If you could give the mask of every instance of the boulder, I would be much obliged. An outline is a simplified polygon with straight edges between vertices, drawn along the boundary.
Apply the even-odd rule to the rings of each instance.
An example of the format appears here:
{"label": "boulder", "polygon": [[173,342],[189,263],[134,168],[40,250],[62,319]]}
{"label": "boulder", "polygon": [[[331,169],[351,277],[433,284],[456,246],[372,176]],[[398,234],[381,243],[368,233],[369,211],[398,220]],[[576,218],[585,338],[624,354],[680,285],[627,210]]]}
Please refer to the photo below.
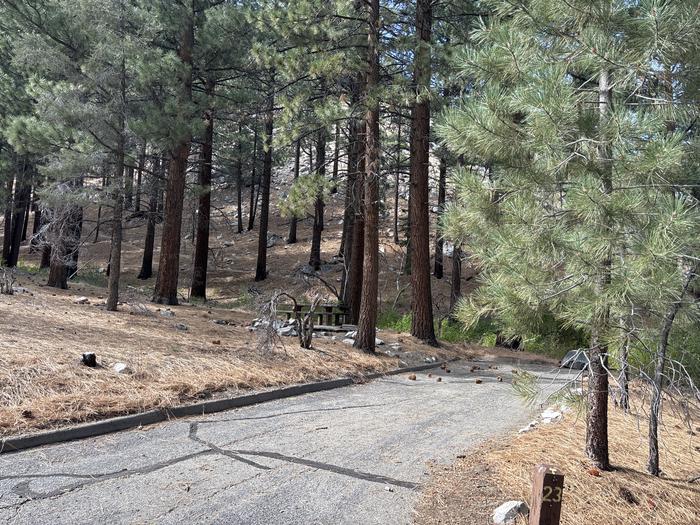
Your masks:
{"label": "boulder", "polygon": [[344,338],[342,342],[349,345],[354,345],[355,342],[354,339],[350,338]]}
{"label": "boulder", "polygon": [[120,362],[114,364],[113,369],[115,373],[120,374],[125,374],[130,372],[130,370],[127,364]]}
{"label": "boulder", "polygon": [[289,337],[293,337],[298,335],[296,328],[292,325],[290,325],[279,328],[277,331],[278,335],[283,336]]}
{"label": "boulder", "polygon": [[188,330],[188,326],[186,324],[182,323],[177,323],[175,326],[176,329],[182,331],[186,331]]}
{"label": "boulder", "polygon": [[74,304],[78,304],[81,305],[85,304],[89,304],[90,300],[86,297],[82,296],[75,299],[73,300]]}
{"label": "boulder", "polygon": [[162,317],[171,318],[175,316],[174,312],[173,312],[170,310],[162,310],[161,309],[160,314]]}
{"label": "boulder", "polygon": [[524,501],[509,501],[504,503],[496,509],[494,510],[493,517],[493,523],[497,525],[514,525],[516,519],[519,515],[526,516],[529,514],[529,507]]}

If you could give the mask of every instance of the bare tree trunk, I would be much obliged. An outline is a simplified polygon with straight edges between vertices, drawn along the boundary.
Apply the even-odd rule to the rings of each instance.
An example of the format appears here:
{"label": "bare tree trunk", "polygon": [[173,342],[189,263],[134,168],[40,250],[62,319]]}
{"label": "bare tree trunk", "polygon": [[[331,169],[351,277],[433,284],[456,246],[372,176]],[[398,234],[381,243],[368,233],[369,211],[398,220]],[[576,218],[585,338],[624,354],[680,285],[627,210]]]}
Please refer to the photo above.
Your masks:
{"label": "bare tree trunk", "polygon": [[165,163],[160,156],[155,156],[153,161],[152,172],[150,178],[149,199],[147,217],[147,224],[141,268],[137,278],[141,280],[146,280],[151,278],[153,274],[152,266],[155,240],[155,231],[156,221],[158,214],[158,195],[160,192],[161,182],[164,177],[165,171]]}
{"label": "bare tree trunk", "polygon": [[133,209],[133,205],[134,177],[134,167],[130,165],[125,170],[126,175],[125,179],[124,200],[124,207],[128,210]]}
{"label": "bare tree trunk", "polygon": [[686,268],[682,289],[677,300],[672,303],[665,315],[663,321],[655,358],[655,371],[652,386],[652,396],[649,420],[649,453],[647,471],[654,476],[660,476],[658,432],[658,427],[663,398],[664,381],[666,360],[669,338],[675,318],[682,305],[683,299],[696,273],[692,268]]}
{"label": "bare tree trunk", "polygon": [[257,159],[258,139],[259,137],[257,127],[257,125],[254,130],[254,144],[252,160],[251,185],[250,192],[249,212],[248,231],[250,231],[254,228],[254,224],[257,206],[257,202],[255,188],[256,190],[257,166]]}
{"label": "bare tree trunk", "polygon": [[209,246],[211,203],[211,187],[212,171],[214,124],[213,101],[215,86],[214,81],[210,79],[206,85],[206,94],[210,102],[210,106],[205,115],[205,133],[200,155],[201,161],[199,176],[200,195],[197,213],[196,232],[196,240],[193,264],[193,272],[190,296],[206,300],[206,289]]}
{"label": "bare tree trunk", "polygon": [[462,270],[462,252],[461,247],[455,244],[453,249],[452,264],[450,300],[449,312],[452,319],[454,319],[455,310],[462,296],[461,290]]}
{"label": "bare tree trunk", "polygon": [[268,96],[265,120],[264,155],[263,169],[261,181],[261,195],[262,193],[260,220],[260,226],[258,244],[258,253],[256,269],[255,281],[261,281],[266,279],[267,275],[267,241],[269,218],[270,190],[272,173],[272,146],[274,127],[274,71],[270,79],[270,92]]}
{"label": "bare tree trunk", "polygon": [[[179,144],[171,151],[171,159],[169,170],[164,211],[164,219],[158,273],[153,301],[161,304],[178,305],[178,287],[179,275],[181,234],[184,194],[191,136],[187,133],[181,137]],[[184,104],[188,104],[192,95],[192,55],[194,39],[194,8],[183,21],[183,25],[178,56],[187,69],[187,73],[183,76],[179,95]]]}
{"label": "bare tree trunk", "polygon": [[32,168],[27,164],[26,157],[22,157],[21,164],[21,170],[18,170],[16,178],[13,211],[11,222],[10,245],[9,255],[5,262],[7,267],[13,267],[17,266],[22,238],[22,231],[24,227],[26,211],[29,207],[31,194],[31,172]]}
{"label": "bare tree trunk", "polygon": [[358,324],[360,313],[364,274],[365,224],[364,188],[366,159],[365,154],[366,147],[365,140],[365,123],[361,121],[353,121],[356,150],[355,156],[356,162],[352,178],[349,182],[352,191],[351,198],[351,208],[353,217],[352,224],[351,237],[346,249],[346,265],[348,265],[347,289],[345,294],[346,298],[345,302],[349,308],[352,324]]}
{"label": "bare tree trunk", "polygon": [[444,271],[444,240],[440,230],[440,223],[445,206],[446,194],[446,181],[447,165],[444,156],[440,158],[440,169],[438,189],[438,230],[436,234],[434,265],[434,276],[439,279],[442,279]]}
{"label": "bare tree trunk", "polygon": [[[324,228],[324,214],[325,204],[323,200],[323,191],[319,188],[314,207],[314,218],[312,234],[312,243],[309,264],[316,272],[321,269],[321,248],[322,232]],[[325,179],[325,170],[326,130],[321,128],[318,133],[318,137],[316,147],[316,173],[321,179]]]}
{"label": "bare tree trunk", "polygon": [[[130,179],[131,187],[124,181],[126,154],[126,141],[125,137],[126,129],[126,66],[125,57],[122,53],[121,65],[120,86],[119,133],[116,153],[115,173],[113,189],[112,243],[111,241],[107,299],[105,307],[107,311],[117,311],[119,300],[119,288],[121,272],[121,264],[123,229],[122,221],[123,217],[123,205],[129,206],[130,194],[133,190],[133,167],[129,167],[128,178]],[[120,18],[120,26],[123,26],[123,19]],[[126,190],[126,198],[123,197]],[[123,16],[123,5],[121,13]]]}
{"label": "bare tree trunk", "polygon": [[393,237],[394,243],[398,244],[400,242],[399,235],[399,209],[400,187],[401,162],[402,144],[402,139],[401,135],[402,131],[402,119],[399,114],[397,126],[397,140],[396,163],[396,168],[394,194],[394,230]]}
{"label": "bare tree trunk", "polygon": [[146,150],[147,146],[145,140],[141,148],[138,159],[137,177],[136,182],[136,187],[134,207],[134,212],[141,212],[141,199],[142,191],[143,173],[145,165],[146,154]]}
{"label": "bare tree trunk", "polygon": [[341,135],[340,130],[340,126],[337,122],[335,126],[334,151],[333,157],[332,176],[332,182],[331,193],[337,193],[337,183],[339,167],[340,137]]}
{"label": "bare tree trunk", "polygon": [[363,278],[360,311],[357,334],[354,346],[369,354],[375,352],[377,310],[378,304],[379,242],[378,226],[379,220],[379,194],[380,146],[379,142],[380,134],[379,124],[380,110],[378,102],[375,98],[375,92],[379,83],[379,37],[380,31],[379,0],[369,0],[368,61],[366,96],[369,102],[366,115],[366,173],[364,183],[365,221]]}
{"label": "bare tree trunk", "polygon": [[416,86],[416,99],[411,137],[411,153],[412,153],[410,190],[411,194],[411,282],[413,293],[411,335],[431,345],[437,344],[434,328],[430,268],[429,196],[430,130],[430,103],[423,92],[430,89],[431,65],[431,56],[430,52],[432,19],[432,0],[417,0],[416,17],[416,31],[419,39],[414,61],[414,79]]}
{"label": "bare tree trunk", "polygon": [[243,233],[242,204],[242,143],[241,139],[242,133],[242,126],[239,122],[238,133],[238,142],[237,149],[238,153],[235,165],[235,174],[237,190],[237,233]]}
{"label": "bare tree trunk", "polygon": [[[294,173],[293,177],[295,182],[298,179],[300,172],[301,139],[297,139],[295,145],[295,154]],[[293,244],[297,242],[297,218],[293,215],[290,220],[290,225],[289,232],[287,240],[287,244]]]}
{"label": "bare tree trunk", "polygon": [[6,183],[6,191],[7,195],[6,199],[4,217],[4,235],[3,240],[2,261],[6,261],[9,259],[10,255],[12,236],[13,194],[14,180],[14,176],[10,176]]}

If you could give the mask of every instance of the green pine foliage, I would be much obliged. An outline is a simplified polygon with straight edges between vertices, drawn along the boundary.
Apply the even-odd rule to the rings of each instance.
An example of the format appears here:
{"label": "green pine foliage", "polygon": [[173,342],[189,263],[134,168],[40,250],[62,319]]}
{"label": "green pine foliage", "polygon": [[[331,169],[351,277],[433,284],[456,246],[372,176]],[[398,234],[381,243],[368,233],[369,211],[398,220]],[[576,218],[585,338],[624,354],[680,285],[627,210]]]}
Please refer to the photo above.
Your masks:
{"label": "green pine foliage", "polygon": [[[631,333],[636,347],[648,358],[636,360],[643,368],[654,348],[662,316],[681,291],[684,268],[696,265],[699,252],[700,210],[695,192],[698,184],[697,89],[699,28],[693,1],[570,1],[482,1],[494,15],[473,36],[474,44],[454,60],[469,91],[460,104],[445,111],[438,131],[449,148],[466,159],[467,166],[453,177],[457,197],[448,207],[442,224],[447,236],[463,244],[480,270],[480,287],[459,308],[458,316],[468,325],[493,316],[509,335],[520,335],[534,342],[552,324],[575,335],[589,332],[592,326],[604,323],[604,339],[614,351]],[[598,80],[604,71],[611,78],[612,108],[601,114]],[[692,327],[698,340],[697,305],[689,303],[677,320],[679,326]],[[600,289],[601,262],[610,257],[608,284]]]}

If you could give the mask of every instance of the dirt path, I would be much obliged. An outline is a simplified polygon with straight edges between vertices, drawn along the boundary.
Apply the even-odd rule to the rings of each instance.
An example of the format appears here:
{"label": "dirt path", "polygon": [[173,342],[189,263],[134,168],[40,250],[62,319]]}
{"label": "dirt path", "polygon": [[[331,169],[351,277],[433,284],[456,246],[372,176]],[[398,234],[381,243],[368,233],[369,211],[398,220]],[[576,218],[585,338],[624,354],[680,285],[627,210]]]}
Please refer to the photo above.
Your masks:
{"label": "dirt path", "polygon": [[[328,524],[347,523],[409,523],[429,462],[451,463],[457,453],[526,422],[531,415],[509,385],[511,365],[480,371],[481,385],[469,370],[472,363],[462,362],[448,372],[440,370],[418,374],[416,381],[402,375],[366,384],[273,402],[203,418],[176,421],[151,428],[0,456],[0,522],[13,524],[164,523]],[[546,376],[549,367],[525,365],[530,370]]]}

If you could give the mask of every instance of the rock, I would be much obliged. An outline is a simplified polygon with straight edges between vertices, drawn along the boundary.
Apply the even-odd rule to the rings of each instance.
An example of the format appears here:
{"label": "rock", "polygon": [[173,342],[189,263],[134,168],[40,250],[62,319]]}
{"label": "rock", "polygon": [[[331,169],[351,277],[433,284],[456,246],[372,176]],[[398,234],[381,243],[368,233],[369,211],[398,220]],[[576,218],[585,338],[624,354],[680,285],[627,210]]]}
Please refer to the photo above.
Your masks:
{"label": "rock", "polygon": [[27,289],[23,287],[13,287],[13,293],[18,294],[26,293],[30,293],[31,292]]}
{"label": "rock", "polygon": [[529,507],[524,501],[509,501],[504,503],[496,509],[494,510],[492,519],[494,524],[499,525],[511,525],[515,524],[515,521],[518,516],[525,516],[529,515]]}
{"label": "rock", "polygon": [[385,344],[384,341],[378,338],[375,338],[375,345],[377,346],[381,346]]}
{"label": "rock", "polygon": [[352,345],[354,345],[355,342],[354,339],[350,338],[346,338],[341,341],[345,344]]}
{"label": "rock", "polygon": [[267,240],[267,248],[271,248],[277,245],[278,242],[283,240],[283,238],[277,235],[272,233],[268,233]]}
{"label": "rock", "polygon": [[482,384],[483,382],[483,380],[478,378],[475,380],[475,384]]}
{"label": "rock", "polygon": [[93,352],[86,352],[88,353],[83,353],[81,359],[82,364],[89,367],[96,367],[97,364],[96,359],[96,354]]}
{"label": "rock", "polygon": [[75,299],[74,299],[73,303],[75,304],[79,304],[81,305],[90,303],[89,299],[86,297],[82,296]]}
{"label": "rock", "polygon": [[213,340],[210,342],[214,345],[220,345],[221,343],[221,341],[219,340]]}
{"label": "rock", "polygon": [[234,245],[233,241],[225,241],[223,244],[224,247],[233,247]]}
{"label": "rock", "polygon": [[130,372],[128,365],[124,363],[118,362],[113,367],[114,372],[118,374],[125,374]]}
{"label": "rock", "polygon": [[175,326],[176,329],[182,331],[188,331],[188,326],[182,323],[177,323]]}
{"label": "rock", "polygon": [[409,380],[416,381],[417,379],[417,378],[416,374],[410,374],[408,377]]}
{"label": "rock", "polygon": [[438,377],[436,381],[438,382],[442,382],[442,377]]}
{"label": "rock", "polygon": [[161,309],[160,314],[163,317],[170,318],[175,317],[175,313],[170,310],[162,310]]}
{"label": "rock", "polygon": [[536,428],[537,424],[537,421],[533,421],[529,423],[528,426],[522,428],[517,432],[520,433],[525,433],[530,431]]}
{"label": "rock", "polygon": [[350,331],[346,333],[345,337],[348,338],[352,338],[352,339],[356,338],[357,332],[358,331]]}
{"label": "rock", "polygon": [[541,415],[542,420],[546,424],[556,421],[562,418],[562,413],[558,411],[548,408]]}

